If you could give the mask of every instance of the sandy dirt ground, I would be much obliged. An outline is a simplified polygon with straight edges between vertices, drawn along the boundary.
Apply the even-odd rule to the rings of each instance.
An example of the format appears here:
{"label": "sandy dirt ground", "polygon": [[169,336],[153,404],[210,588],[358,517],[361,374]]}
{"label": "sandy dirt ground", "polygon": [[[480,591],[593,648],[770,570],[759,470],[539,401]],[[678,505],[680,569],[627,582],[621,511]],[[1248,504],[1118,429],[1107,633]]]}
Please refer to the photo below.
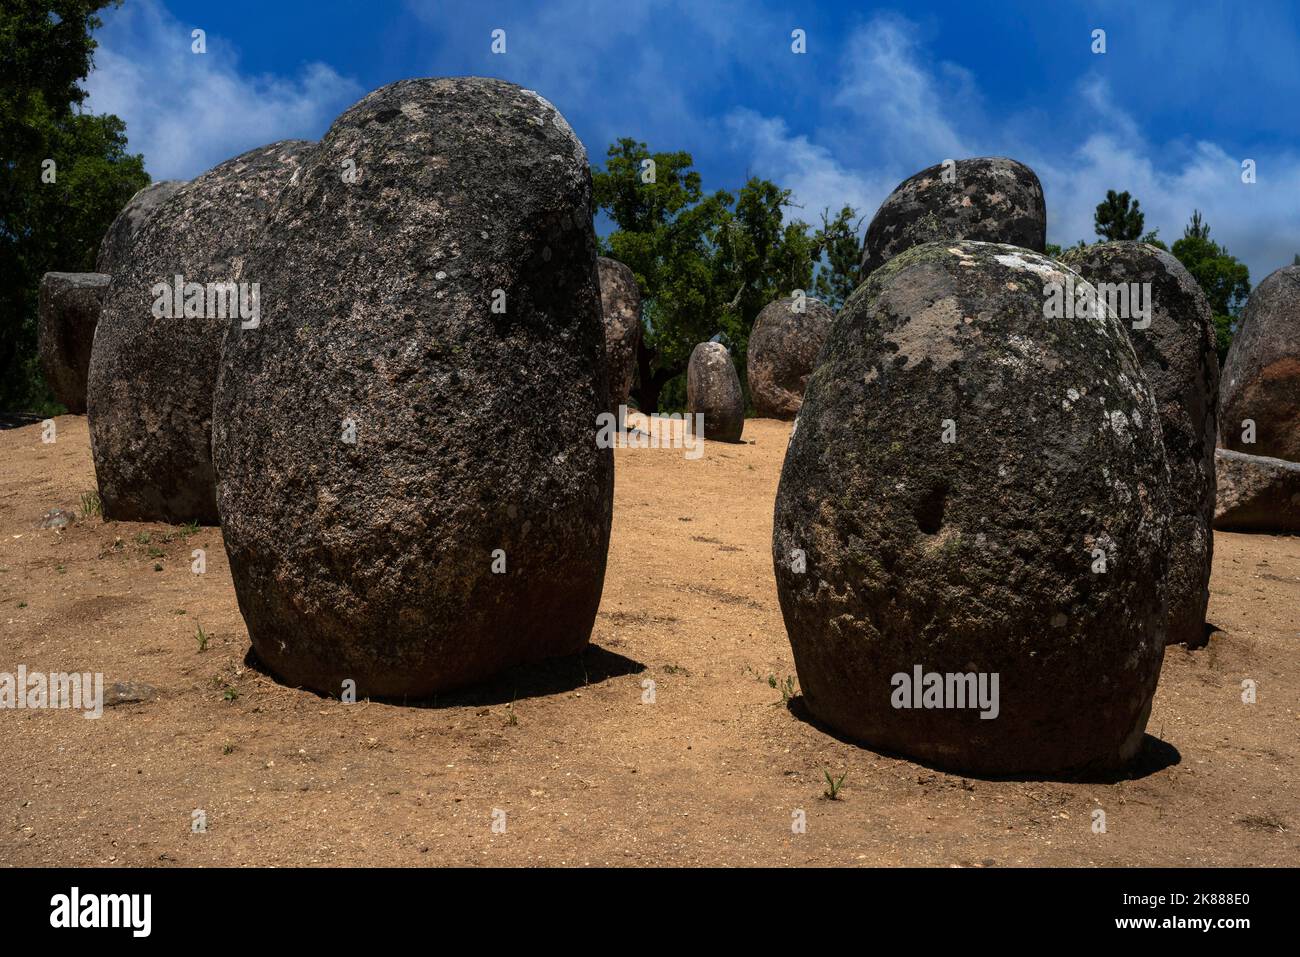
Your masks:
{"label": "sandy dirt ground", "polygon": [[[710,443],[696,462],[674,449],[618,449],[614,527],[603,601],[587,654],[508,674],[487,687],[415,706],[364,701],[350,705],[282,685],[251,662],[219,529],[108,522],[86,516],[61,531],[37,527],[51,507],[80,512],[82,494],[95,488],[85,418],[64,416],[54,444],[42,444],[39,425],[0,431],[0,671],[101,672],[142,700],[117,704],[92,721],[73,711],[0,710],[0,863],[11,865],[960,865],[1295,865],[1300,862],[1300,697],[1300,538],[1218,534],[1209,618],[1219,629],[1204,650],[1168,650],[1142,763],[1129,778],[1105,783],[966,779],[842,742],[804,719],[797,693],[787,705],[780,688],[794,669],[777,602],[770,555],[772,506],[790,426],[750,419],[741,446]],[[844,782],[837,801],[825,798],[827,773]],[[207,550],[206,574],[190,571],[195,547]],[[1242,702],[1244,679],[1256,682],[1257,702]],[[1106,812],[1106,833],[1093,832],[1096,809]],[[791,830],[801,810],[807,830]]]}

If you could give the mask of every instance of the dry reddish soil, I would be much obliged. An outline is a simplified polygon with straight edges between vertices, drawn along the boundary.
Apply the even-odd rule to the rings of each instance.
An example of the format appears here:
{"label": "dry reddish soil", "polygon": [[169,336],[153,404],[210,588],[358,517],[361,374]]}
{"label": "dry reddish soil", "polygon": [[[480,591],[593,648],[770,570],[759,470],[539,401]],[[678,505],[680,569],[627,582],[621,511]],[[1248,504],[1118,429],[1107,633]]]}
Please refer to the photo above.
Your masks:
{"label": "dry reddish soil", "polygon": [[[282,685],[251,664],[219,531],[82,519],[61,532],[36,527],[48,508],[79,509],[81,494],[95,488],[85,418],[65,416],[54,445],[41,444],[39,425],[0,431],[0,671],[100,671],[108,682],[148,683],[157,696],[107,709],[98,721],[67,711],[0,710],[0,863],[15,865],[965,865],[1294,865],[1299,863],[1300,538],[1218,534],[1210,618],[1219,629],[1204,650],[1169,649],[1156,699],[1145,760],[1130,778],[1108,783],[965,779],[845,743],[803,719],[797,694],[788,708],[777,685],[794,671],[777,603],[770,556],[771,512],[789,425],[750,419],[742,446],[710,444],[697,462],[672,449],[618,449],[615,518],[603,604],[586,655],[512,673],[486,688],[415,706],[374,702],[347,704]],[[837,801],[825,799],[825,772],[845,779]],[[190,552],[207,549],[207,574],[191,573]],[[1256,681],[1258,703],[1243,704],[1241,683]],[[1093,810],[1106,811],[1106,834],[1093,833]],[[806,833],[792,833],[792,813],[806,812]],[[207,831],[192,831],[192,813],[206,812]],[[643,703],[645,680],[654,680],[654,703]],[[504,811],[505,833],[492,830],[496,810]],[[211,640],[202,652],[195,634],[200,625]]]}

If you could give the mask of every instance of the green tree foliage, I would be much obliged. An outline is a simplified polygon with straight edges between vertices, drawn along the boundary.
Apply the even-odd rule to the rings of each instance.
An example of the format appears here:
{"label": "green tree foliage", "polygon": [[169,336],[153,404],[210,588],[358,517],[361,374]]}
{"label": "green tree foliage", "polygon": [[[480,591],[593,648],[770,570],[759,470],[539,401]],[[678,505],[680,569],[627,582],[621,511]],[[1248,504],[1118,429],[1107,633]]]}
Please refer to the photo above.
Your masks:
{"label": "green tree foliage", "polygon": [[53,410],[35,359],[37,298],[41,276],[48,271],[85,271],[92,270],[99,242],[115,216],[135,192],[150,182],[140,156],[127,154],[124,123],[114,115],[91,115],[79,111],[86,94],[78,84],[89,73],[95,43],[90,34],[102,24],[96,14],[109,0],[7,0],[0,9],[0,173],[0,409]]}
{"label": "green tree foliage", "polygon": [[1146,244],[1151,245],[1168,252],[1169,248],[1163,241],[1158,238],[1159,230],[1155,229],[1146,233],[1142,236],[1140,241]]}
{"label": "green tree foliage", "polygon": [[1096,233],[1106,241],[1136,240],[1143,235],[1144,215],[1141,211],[1139,202],[1131,198],[1128,192],[1117,193],[1113,190],[1108,190],[1105,200],[1096,207],[1094,218]]}
{"label": "green tree foliage", "polygon": [[859,217],[852,207],[845,205],[834,219],[830,219],[828,211],[822,212],[822,226],[813,236],[813,257],[822,264],[814,281],[814,295],[837,311],[859,283],[859,269],[862,252],[861,227],[866,217]]}
{"label": "green tree foliage", "polygon": [[[592,168],[595,206],[609,217],[615,228],[601,243],[602,253],[623,262],[634,272],[643,298],[644,328],[638,359],[638,384],[632,395],[646,413],[683,405],[685,369],[694,346],[719,334],[731,349],[743,381],[749,334],[758,311],[771,300],[812,288],[815,263],[824,248],[802,220],[786,218],[791,193],[766,180],[752,177],[736,194],[722,190],[706,195],[689,152],[650,152],[645,144],[626,137],[609,146],[604,169]],[[843,242],[842,238],[829,233],[826,241]]]}
{"label": "green tree foliage", "polygon": [[1184,231],[1184,237],[1174,242],[1171,252],[1184,265],[1206,294],[1213,314],[1220,365],[1225,360],[1232,338],[1236,321],[1250,292],[1250,281],[1248,267],[1229,254],[1228,250],[1209,238],[1210,228],[1198,211],[1194,211],[1191,221]]}

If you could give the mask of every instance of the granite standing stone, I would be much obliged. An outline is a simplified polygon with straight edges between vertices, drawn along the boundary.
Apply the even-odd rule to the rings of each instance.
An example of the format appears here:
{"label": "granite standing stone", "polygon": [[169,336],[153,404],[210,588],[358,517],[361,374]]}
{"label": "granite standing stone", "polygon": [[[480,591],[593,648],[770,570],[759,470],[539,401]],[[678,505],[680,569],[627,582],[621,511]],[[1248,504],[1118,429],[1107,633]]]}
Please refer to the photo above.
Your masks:
{"label": "granite standing stone", "polygon": [[[609,398],[587,153],[559,112],[536,93],[496,79],[409,79],[378,89],[337,118],[251,251],[247,269],[264,283],[263,322],[258,329],[231,328],[214,400],[214,444],[222,524],[239,605],[258,657],[283,680],[337,696],[354,685],[357,695],[423,697],[485,679],[509,666],[582,651],[589,639],[602,589],[612,515],[613,453],[596,445],[597,426]],[[339,175],[353,167],[355,183]]]}
{"label": "granite standing stone", "polygon": [[956,770],[994,774],[1104,772],[1126,763],[1140,748],[1165,648],[1166,612],[1161,587],[1168,565],[1170,486],[1156,403],[1125,329],[1112,315],[1047,320],[1043,310],[1046,283],[1085,280],[1049,257],[1012,246],[964,241],[921,245],[896,256],[854,292],[839,314],[810,384],[784,463],[775,509],[773,550],[779,598],[808,712],[839,732],[877,748]]}

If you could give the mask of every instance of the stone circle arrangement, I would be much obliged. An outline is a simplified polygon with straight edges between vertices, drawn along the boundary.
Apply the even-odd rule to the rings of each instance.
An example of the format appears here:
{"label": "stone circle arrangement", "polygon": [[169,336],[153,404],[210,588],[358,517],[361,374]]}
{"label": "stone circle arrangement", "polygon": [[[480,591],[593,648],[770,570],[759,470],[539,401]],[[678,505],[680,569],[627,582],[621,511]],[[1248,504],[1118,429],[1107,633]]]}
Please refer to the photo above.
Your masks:
{"label": "stone circle arrangement", "polygon": [[[642,304],[633,270],[597,253],[587,152],[559,112],[538,94],[505,81],[464,77],[404,80],[374,91],[341,115],[319,142],[284,141],[246,152],[189,182],[159,182],[135,195],[105,236],[94,274],[47,273],[40,291],[40,358],[58,401],[87,415],[104,518],[221,524],[240,609],[257,657],[284,682],[326,694],[418,699],[482,681],[508,667],[582,651],[601,599],[613,510],[614,455],[594,440],[601,415],[627,405],[636,375]],[[870,747],[971,774],[1056,774],[1118,771],[1139,754],[1167,643],[1203,644],[1215,529],[1300,533],[1300,265],[1279,269],[1255,288],[1220,376],[1207,298],[1177,259],[1143,242],[1104,243],[1047,256],[1044,192],[1033,170],[1009,158],[983,157],[938,163],[898,184],[866,229],[860,285],[838,312],[800,292],[768,304],[755,320],[744,378],[757,414],[794,422],[774,506],[772,557],[777,591],[807,713],[831,730]],[[711,441],[743,442],[747,393],[725,342],[699,342],[688,361],[687,406]],[[1141,289],[1146,308],[1117,310],[1113,292]]]}

